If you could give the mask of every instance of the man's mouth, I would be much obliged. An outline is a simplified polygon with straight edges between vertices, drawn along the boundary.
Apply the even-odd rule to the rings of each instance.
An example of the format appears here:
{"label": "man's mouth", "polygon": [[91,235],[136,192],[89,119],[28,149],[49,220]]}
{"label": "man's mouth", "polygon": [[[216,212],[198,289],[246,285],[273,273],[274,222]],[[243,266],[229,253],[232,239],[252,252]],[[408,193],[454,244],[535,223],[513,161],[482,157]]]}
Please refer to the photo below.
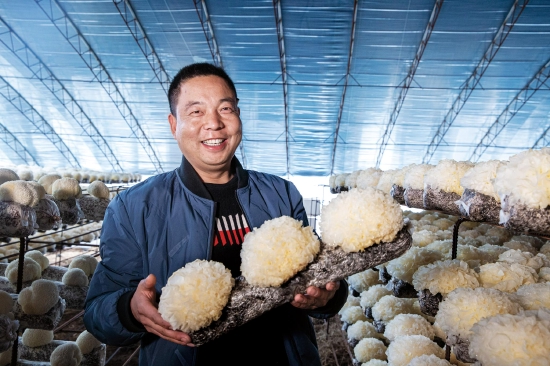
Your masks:
{"label": "man's mouth", "polygon": [[203,140],[202,143],[208,146],[218,146],[222,144],[225,140],[226,139],[210,139],[206,140]]}

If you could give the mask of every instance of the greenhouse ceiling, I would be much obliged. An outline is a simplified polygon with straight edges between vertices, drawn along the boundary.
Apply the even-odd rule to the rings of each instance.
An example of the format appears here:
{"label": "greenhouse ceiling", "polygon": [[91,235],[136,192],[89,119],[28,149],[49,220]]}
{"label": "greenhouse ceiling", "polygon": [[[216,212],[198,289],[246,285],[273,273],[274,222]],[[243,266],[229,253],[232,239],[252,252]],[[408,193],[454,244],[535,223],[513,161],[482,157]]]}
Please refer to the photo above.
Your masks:
{"label": "greenhouse ceiling", "polygon": [[166,92],[170,80],[182,66],[195,62],[210,62],[224,67],[237,86],[244,136],[236,155],[246,167],[283,176],[323,176],[377,166],[385,170],[413,163],[437,163],[440,159],[473,160],[505,159],[522,150],[550,145],[550,0],[437,0],[345,1],[267,0],[13,0],[0,3],[0,164],[137,172],[148,174],[172,170],[180,164],[181,154],[169,130]]}

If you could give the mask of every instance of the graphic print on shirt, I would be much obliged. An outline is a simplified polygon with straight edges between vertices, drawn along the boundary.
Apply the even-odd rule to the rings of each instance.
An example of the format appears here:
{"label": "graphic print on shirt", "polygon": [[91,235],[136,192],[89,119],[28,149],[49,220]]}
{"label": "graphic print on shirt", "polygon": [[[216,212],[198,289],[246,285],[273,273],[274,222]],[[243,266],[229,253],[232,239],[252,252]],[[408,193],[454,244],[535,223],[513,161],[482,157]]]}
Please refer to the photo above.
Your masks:
{"label": "graphic print on shirt", "polygon": [[236,215],[222,216],[216,219],[217,223],[217,230],[214,242],[214,246],[221,245],[223,246],[228,245],[240,245],[243,243],[245,234],[251,231],[243,214],[240,215]]}

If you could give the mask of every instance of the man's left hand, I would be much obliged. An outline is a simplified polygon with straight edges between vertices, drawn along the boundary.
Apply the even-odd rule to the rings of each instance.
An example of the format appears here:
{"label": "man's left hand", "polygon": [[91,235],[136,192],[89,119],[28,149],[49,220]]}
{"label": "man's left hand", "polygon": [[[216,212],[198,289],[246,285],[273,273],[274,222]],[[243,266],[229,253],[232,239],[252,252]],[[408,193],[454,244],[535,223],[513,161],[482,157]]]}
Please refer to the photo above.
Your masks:
{"label": "man's left hand", "polygon": [[290,304],[301,309],[309,310],[314,309],[325,306],[329,300],[333,298],[336,292],[340,286],[340,282],[330,282],[326,284],[324,289],[319,287],[311,286],[306,289],[306,294],[299,294],[295,295],[294,299]]}

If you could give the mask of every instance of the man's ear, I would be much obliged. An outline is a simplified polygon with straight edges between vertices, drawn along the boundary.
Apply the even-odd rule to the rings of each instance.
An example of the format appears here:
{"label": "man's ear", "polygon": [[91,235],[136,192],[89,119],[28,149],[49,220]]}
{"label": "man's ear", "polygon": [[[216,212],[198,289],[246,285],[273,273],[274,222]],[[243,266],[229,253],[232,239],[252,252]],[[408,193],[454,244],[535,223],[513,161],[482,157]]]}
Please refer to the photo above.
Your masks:
{"label": "man's ear", "polygon": [[238,107],[237,106],[236,111],[238,116],[240,117],[240,108]]}
{"label": "man's ear", "polygon": [[168,116],[168,120],[169,122],[172,135],[175,137],[175,135],[177,127],[177,118],[173,115],[170,113]]}

